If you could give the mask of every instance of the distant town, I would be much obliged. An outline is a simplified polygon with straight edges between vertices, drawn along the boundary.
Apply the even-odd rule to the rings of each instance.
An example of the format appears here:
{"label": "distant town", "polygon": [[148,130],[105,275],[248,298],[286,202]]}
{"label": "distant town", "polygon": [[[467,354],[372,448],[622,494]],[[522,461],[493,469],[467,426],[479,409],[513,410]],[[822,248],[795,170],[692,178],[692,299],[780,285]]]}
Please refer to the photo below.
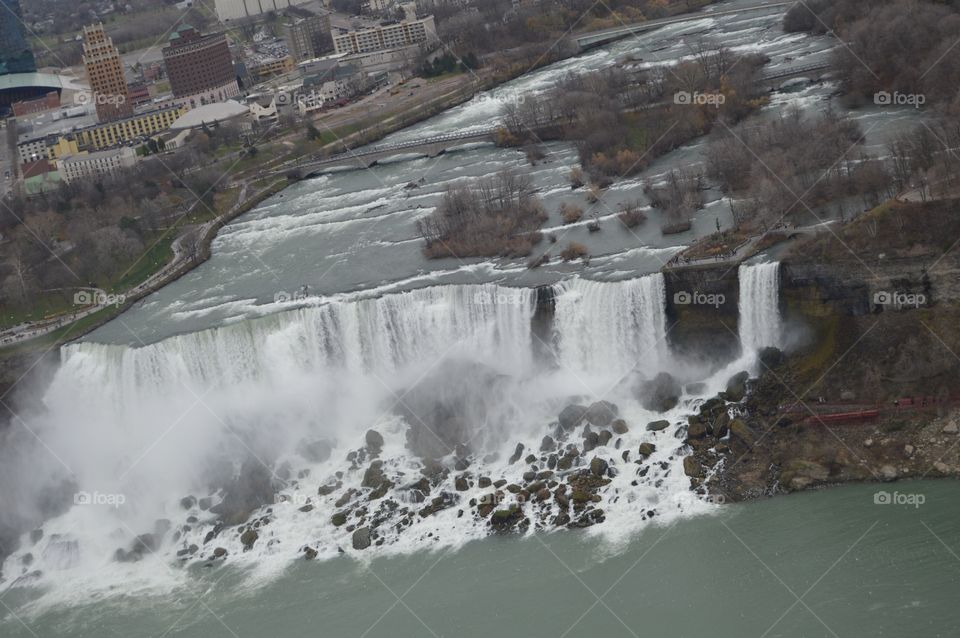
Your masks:
{"label": "distant town", "polygon": [[[375,0],[356,7],[363,15],[340,14],[319,0],[216,0],[215,15],[207,16],[189,0],[172,5],[184,15],[154,45],[123,55],[102,21],[118,11],[111,2],[100,3],[72,39],[82,45],[80,65],[39,69],[29,38],[40,29],[53,27],[53,18],[31,25],[24,21],[20,0],[3,0],[4,41],[0,46],[0,111],[6,130],[2,189],[32,197],[56,189],[59,185],[128,169],[154,154],[175,152],[189,144],[194,132],[228,124],[245,133],[341,107],[361,96],[400,85],[439,48],[434,18],[413,3],[400,4]],[[206,28],[186,22],[191,15],[201,18]]]}

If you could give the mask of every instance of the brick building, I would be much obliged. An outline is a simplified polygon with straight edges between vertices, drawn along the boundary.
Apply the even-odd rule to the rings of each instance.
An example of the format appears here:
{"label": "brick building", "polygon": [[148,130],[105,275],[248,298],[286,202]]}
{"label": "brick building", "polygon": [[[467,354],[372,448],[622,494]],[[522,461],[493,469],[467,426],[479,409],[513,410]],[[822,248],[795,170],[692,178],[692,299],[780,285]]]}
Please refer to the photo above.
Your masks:
{"label": "brick building", "polygon": [[102,122],[114,121],[129,116],[133,113],[133,106],[129,98],[123,63],[119,53],[112,40],[105,32],[102,24],[83,27],[83,60],[92,91],[98,119]]}
{"label": "brick building", "polygon": [[222,33],[202,35],[192,27],[185,25],[170,37],[169,44],[162,51],[168,78],[176,101],[192,108],[205,104],[224,101],[240,93],[232,58],[226,36]]}

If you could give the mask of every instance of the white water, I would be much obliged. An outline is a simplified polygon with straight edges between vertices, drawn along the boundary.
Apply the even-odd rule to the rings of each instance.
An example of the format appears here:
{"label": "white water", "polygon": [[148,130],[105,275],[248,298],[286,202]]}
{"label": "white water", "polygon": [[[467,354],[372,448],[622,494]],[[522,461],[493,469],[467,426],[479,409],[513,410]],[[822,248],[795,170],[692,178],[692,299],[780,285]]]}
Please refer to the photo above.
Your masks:
{"label": "white water", "polygon": [[782,323],[779,305],[779,290],[780,286],[779,261],[757,264],[741,265],[739,269],[740,294],[739,303],[739,337],[744,354],[753,353],[766,346],[782,346]]}
{"label": "white water", "polygon": [[[473,473],[518,482],[529,465],[506,463],[518,441],[534,453],[561,409],[575,398],[584,405],[605,398],[617,403],[630,428],[617,450],[612,443],[594,451],[620,470],[603,494],[606,522],[594,529],[611,538],[628,539],[655,509],[659,521],[709,507],[690,494],[681,466],[683,444],[670,430],[645,432],[645,423],[661,417],[680,423],[689,403],[661,416],[644,410],[617,381],[635,368],[645,378],[671,367],[665,342],[663,277],[659,274],[613,284],[574,280],[557,287],[554,326],[557,366],[537,365],[531,328],[537,291],[488,285],[434,287],[373,299],[327,302],[230,326],[178,336],[141,348],[85,343],[69,346],[45,399],[47,412],[30,420],[42,444],[23,452],[23,463],[50,480],[71,479],[77,492],[123,496],[120,506],[78,504],[43,525],[44,537],[36,544],[24,537],[21,549],[4,564],[5,577],[40,570],[39,582],[65,596],[86,596],[92,590],[176,587],[183,577],[174,553],[194,543],[205,560],[216,545],[259,573],[272,574],[300,556],[299,549],[308,544],[327,558],[350,546],[350,532],[329,522],[343,490],[360,485],[366,464],[352,469],[346,454],[363,446],[364,431],[373,427],[385,436],[384,469],[398,488],[419,479],[420,461],[405,448],[406,422],[392,409],[422,391],[448,393],[490,406],[475,426]],[[179,507],[182,496],[211,494],[218,477],[231,474],[246,457],[276,470],[286,463],[292,478],[276,481],[276,490],[288,501],[272,505],[273,519],[252,551],[244,552],[234,531],[226,530],[212,543],[203,542],[218,516]],[[422,519],[400,533],[383,524],[385,545],[367,552],[406,552],[433,546],[452,546],[489,534],[485,520],[474,521],[466,502],[491,491],[472,485],[457,506]],[[132,565],[113,561],[115,550],[130,547],[133,536],[153,531],[158,518],[173,523],[156,554]],[[299,454],[303,442],[328,438],[335,449],[327,462],[309,462]],[[638,478],[634,452],[642,441],[657,442],[647,475]],[[492,386],[475,376],[472,368],[446,365],[463,359],[492,371],[499,382]],[[344,489],[324,497],[316,491],[340,471]],[[430,495],[455,491],[455,471]],[[404,501],[409,493],[399,489],[390,496],[415,511],[424,505]],[[543,515],[552,518],[556,505],[550,500]],[[634,451],[629,461],[620,459],[621,450]],[[316,506],[311,513],[298,510],[306,503]],[[183,528],[187,515],[200,519]],[[497,458],[480,461],[491,450]],[[536,518],[532,530],[546,524]],[[22,566],[28,552],[34,562]]]}

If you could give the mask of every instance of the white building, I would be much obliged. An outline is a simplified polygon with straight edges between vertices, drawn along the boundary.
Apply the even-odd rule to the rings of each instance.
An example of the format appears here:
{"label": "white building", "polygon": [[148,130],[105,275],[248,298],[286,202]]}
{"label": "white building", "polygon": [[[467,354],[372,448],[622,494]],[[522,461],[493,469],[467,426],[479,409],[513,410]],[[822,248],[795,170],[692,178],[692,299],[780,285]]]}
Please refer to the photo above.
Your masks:
{"label": "white building", "polygon": [[279,11],[288,7],[307,3],[312,0],[215,0],[215,8],[218,18],[221,22],[258,16],[273,11]]}
{"label": "white building", "polygon": [[339,54],[348,54],[365,53],[391,49],[434,41],[437,39],[434,17],[430,15],[418,20],[405,20],[400,22],[352,31],[338,35],[333,35],[335,52]]}
{"label": "white building", "polygon": [[117,149],[62,157],[58,162],[58,168],[63,180],[69,183],[73,181],[114,173],[123,168],[131,168],[137,164],[138,159],[135,149],[128,147],[123,147]]}

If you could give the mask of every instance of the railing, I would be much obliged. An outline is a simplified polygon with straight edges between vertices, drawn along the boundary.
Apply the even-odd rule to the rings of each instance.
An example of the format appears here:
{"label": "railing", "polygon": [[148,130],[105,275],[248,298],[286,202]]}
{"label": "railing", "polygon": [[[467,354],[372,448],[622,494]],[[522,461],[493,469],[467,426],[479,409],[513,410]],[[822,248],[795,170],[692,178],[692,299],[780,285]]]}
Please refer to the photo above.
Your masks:
{"label": "railing", "polygon": [[497,129],[492,128],[478,131],[441,135],[428,138],[387,145],[375,146],[359,151],[348,151],[324,159],[313,161],[303,166],[322,165],[377,154],[421,147],[446,142],[451,142],[486,138],[492,136]]}
{"label": "railing", "polygon": [[830,67],[829,63],[819,63],[803,66],[795,67],[772,73],[763,75],[758,78],[758,81],[767,81],[800,74],[812,71],[822,70]]}

